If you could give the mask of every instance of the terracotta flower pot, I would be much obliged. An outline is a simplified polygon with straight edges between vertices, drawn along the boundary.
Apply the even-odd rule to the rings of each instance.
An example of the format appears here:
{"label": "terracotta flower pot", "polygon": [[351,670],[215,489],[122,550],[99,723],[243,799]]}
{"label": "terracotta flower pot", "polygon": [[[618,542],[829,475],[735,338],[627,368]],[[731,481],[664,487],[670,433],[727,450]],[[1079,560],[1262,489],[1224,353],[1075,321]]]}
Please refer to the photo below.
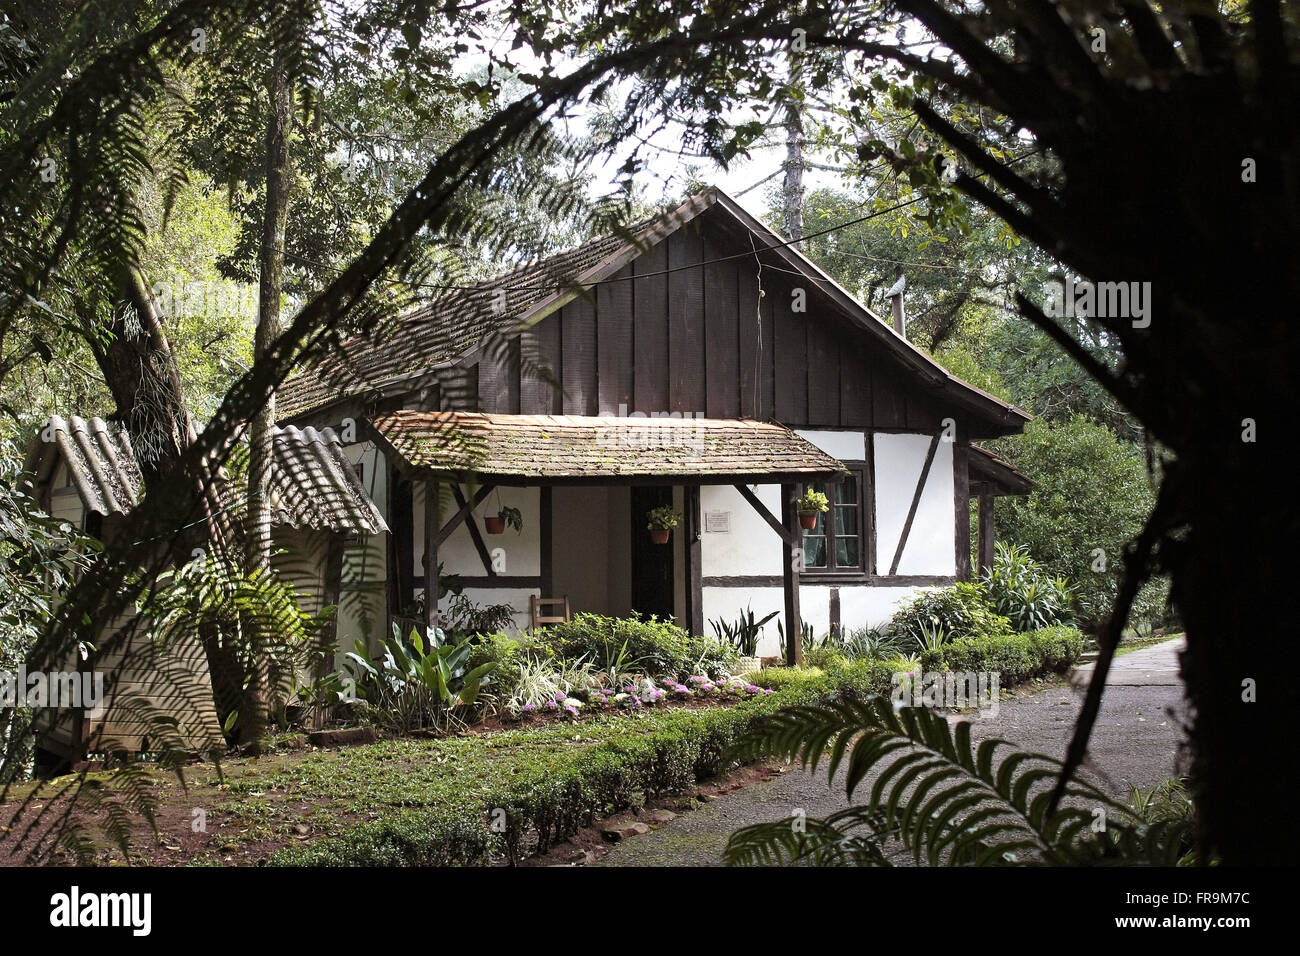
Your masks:
{"label": "terracotta flower pot", "polygon": [[670,533],[670,529],[650,529],[650,535],[653,542],[657,544],[665,544],[669,541]]}
{"label": "terracotta flower pot", "polygon": [[806,530],[814,530],[819,512],[799,512],[799,519],[801,527]]}
{"label": "terracotta flower pot", "polygon": [[498,516],[484,516],[484,522],[486,530],[489,534],[503,534],[505,527],[505,518]]}

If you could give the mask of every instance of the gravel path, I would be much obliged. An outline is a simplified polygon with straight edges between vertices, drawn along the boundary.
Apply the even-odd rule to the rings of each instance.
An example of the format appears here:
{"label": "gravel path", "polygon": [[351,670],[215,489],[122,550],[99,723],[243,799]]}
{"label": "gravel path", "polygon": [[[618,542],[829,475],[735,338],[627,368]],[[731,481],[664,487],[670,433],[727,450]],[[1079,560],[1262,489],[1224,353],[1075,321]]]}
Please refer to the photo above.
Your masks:
{"label": "gravel path", "polygon": [[[1126,798],[1130,784],[1147,788],[1175,774],[1185,712],[1180,685],[1166,678],[1176,663],[1177,640],[1115,659],[1128,664],[1112,673],[1091,741],[1089,767],[1094,779],[1116,798]],[[743,826],[787,817],[800,807],[810,816],[823,816],[846,805],[842,784],[831,788],[823,772],[811,773],[794,767],[779,777],[705,804],[654,831],[617,844],[592,866],[717,866],[730,833]],[[1063,685],[1002,703],[998,717],[972,721],[974,738],[1001,737],[1029,749],[1063,758],[1082,700],[1082,692]]]}

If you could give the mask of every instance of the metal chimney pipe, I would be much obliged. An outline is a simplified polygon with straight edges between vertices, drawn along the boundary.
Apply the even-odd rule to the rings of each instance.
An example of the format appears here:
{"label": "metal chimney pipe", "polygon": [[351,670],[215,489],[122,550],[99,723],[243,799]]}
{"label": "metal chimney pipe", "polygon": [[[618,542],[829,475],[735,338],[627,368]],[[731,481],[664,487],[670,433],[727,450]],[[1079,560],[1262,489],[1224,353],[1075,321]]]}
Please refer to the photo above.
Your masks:
{"label": "metal chimney pipe", "polygon": [[897,280],[886,294],[891,302],[894,327],[900,336],[905,337],[905,314],[903,302],[903,294],[906,284],[905,278],[900,268]]}

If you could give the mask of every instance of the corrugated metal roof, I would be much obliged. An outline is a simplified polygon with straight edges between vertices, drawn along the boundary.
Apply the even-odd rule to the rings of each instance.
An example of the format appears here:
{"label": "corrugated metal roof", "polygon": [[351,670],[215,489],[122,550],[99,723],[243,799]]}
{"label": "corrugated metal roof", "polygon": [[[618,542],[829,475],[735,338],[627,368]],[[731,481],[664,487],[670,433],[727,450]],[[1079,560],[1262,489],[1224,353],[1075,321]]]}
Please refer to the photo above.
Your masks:
{"label": "corrugated metal roof", "polygon": [[[334,431],[277,427],[273,438],[274,458],[271,476],[274,520],[277,525],[354,533],[387,531],[386,522],[362,486]],[[51,416],[46,422],[38,442],[29,458],[28,470],[34,472],[53,446],[68,466],[70,478],[86,509],[105,515],[129,513],[139,501],[142,487],[141,473],[126,429],[118,423],[92,418]]]}
{"label": "corrugated metal roof", "polygon": [[693,478],[710,484],[760,480],[828,479],[845,471],[842,464],[787,428],[773,422],[688,418],[543,416],[399,410],[373,419],[374,430],[409,467],[447,475],[474,474],[506,483],[535,481],[597,484],[609,478]]}
{"label": "corrugated metal roof", "polygon": [[273,503],[282,524],[297,528],[303,527],[373,533],[388,530],[383,518],[358,479],[355,469],[345,455],[337,435],[331,429],[297,428],[276,428],[274,439],[274,467],[271,474]]}
{"label": "corrugated metal roof", "polygon": [[87,510],[105,515],[128,512],[139,500],[142,483],[141,473],[127,431],[118,425],[99,418],[90,418],[50,416],[42,429],[39,441],[53,444],[68,466],[69,476]]}

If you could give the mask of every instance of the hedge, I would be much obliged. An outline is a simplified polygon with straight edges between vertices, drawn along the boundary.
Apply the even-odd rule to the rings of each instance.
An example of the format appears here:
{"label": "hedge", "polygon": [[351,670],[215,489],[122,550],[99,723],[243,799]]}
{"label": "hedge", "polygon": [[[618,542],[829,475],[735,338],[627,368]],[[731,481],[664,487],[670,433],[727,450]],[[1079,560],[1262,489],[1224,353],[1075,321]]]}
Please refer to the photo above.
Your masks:
{"label": "hedge", "polygon": [[[894,673],[909,666],[902,660],[854,659],[827,669],[768,669],[753,676],[754,683],[774,689],[772,694],[717,708],[653,710],[633,716],[600,716],[574,724],[552,724],[484,736],[428,741],[393,741],[322,756],[273,778],[247,783],[261,790],[338,791],[358,808],[384,807],[378,820],[348,824],[312,843],[278,850],[265,862],[270,865],[476,865],[504,856],[514,860],[524,854],[524,836],[535,830],[540,853],[604,816],[632,806],[639,797],[680,790],[726,769],[726,753],[760,718],[784,708],[848,697],[889,696]],[[959,640],[920,656],[926,670],[999,670],[1004,686],[1049,670],[1061,670],[1080,656],[1085,641],[1075,628],[1055,627],[1009,637]]]}
{"label": "hedge", "polygon": [[[650,711],[634,717],[615,717],[428,743],[403,741],[355,748],[330,765],[324,764],[283,781],[258,781],[259,789],[329,787],[340,762],[382,761],[394,755],[420,758],[426,779],[410,783],[403,799],[421,805],[387,809],[379,820],[351,824],[312,843],[279,850],[264,862],[270,865],[480,865],[503,855],[513,860],[522,855],[524,836],[535,829],[540,853],[603,816],[631,806],[639,794],[648,796],[682,789],[724,770],[727,750],[761,718],[785,707],[823,702],[839,695],[879,693],[881,672],[874,662],[857,662],[831,673],[792,672],[782,690],[728,707]],[[428,770],[434,761],[448,764],[445,774]],[[595,742],[588,746],[572,746],[574,736]],[[357,778],[367,774],[367,767],[350,767]]]}
{"label": "hedge", "polygon": [[1086,643],[1080,631],[1072,626],[1059,625],[1005,637],[973,638],[954,640],[936,649],[923,651],[920,655],[921,668],[926,671],[985,672],[1000,672],[1000,684],[1005,687],[1050,672],[1063,672],[1081,657]]}

